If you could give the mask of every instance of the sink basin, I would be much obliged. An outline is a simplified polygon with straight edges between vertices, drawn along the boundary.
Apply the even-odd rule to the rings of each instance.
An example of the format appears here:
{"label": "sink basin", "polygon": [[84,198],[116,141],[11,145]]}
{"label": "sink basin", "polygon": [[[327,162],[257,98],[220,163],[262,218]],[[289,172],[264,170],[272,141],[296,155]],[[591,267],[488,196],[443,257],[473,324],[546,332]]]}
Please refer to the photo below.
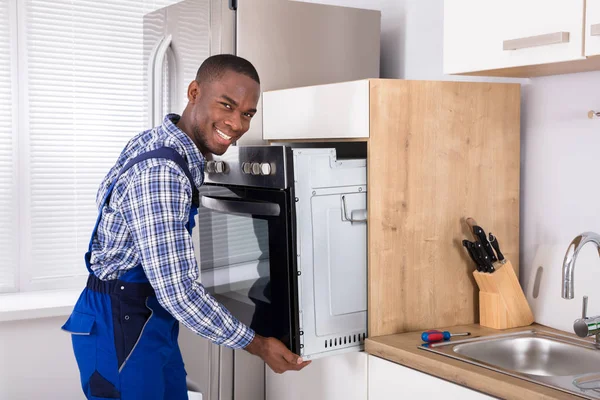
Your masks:
{"label": "sink basin", "polygon": [[557,341],[546,337],[532,336],[507,337],[462,344],[454,346],[453,351],[464,356],[509,370],[532,375],[551,376],[559,376],[578,375],[596,371],[600,372],[600,351],[582,347],[573,344]]}
{"label": "sink basin", "polygon": [[520,332],[460,340],[449,341],[432,344],[422,344],[419,348],[466,362],[519,378],[591,399],[600,399],[600,352],[591,342],[568,336],[539,330],[529,330]]}

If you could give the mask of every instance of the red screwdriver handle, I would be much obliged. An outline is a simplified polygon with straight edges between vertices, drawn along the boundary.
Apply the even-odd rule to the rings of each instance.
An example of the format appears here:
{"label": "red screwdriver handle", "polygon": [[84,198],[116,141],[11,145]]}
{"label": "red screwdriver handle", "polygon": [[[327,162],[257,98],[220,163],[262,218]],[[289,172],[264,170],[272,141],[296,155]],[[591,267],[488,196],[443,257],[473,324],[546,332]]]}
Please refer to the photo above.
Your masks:
{"label": "red screwdriver handle", "polygon": [[422,333],[421,337],[423,341],[428,343],[441,341],[445,340],[449,340],[453,336],[469,336],[471,332],[457,333],[452,334],[448,331],[430,330]]}
{"label": "red screwdriver handle", "polygon": [[428,330],[430,331],[423,332],[421,337],[424,342],[428,342],[428,343],[441,341],[449,339],[450,336],[448,332],[443,332],[436,330]]}

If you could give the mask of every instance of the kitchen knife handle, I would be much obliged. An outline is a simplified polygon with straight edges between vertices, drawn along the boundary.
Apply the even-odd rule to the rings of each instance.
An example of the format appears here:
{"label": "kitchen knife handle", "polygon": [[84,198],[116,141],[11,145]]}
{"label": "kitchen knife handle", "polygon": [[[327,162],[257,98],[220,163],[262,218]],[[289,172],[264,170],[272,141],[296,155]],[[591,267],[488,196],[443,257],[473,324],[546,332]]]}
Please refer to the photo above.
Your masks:
{"label": "kitchen knife handle", "polygon": [[497,261],[496,254],[495,256],[494,251],[491,246],[486,237],[485,232],[477,223],[472,217],[466,218],[466,222],[474,238],[475,242],[479,241],[483,246],[485,251],[489,258],[492,263]]}
{"label": "kitchen knife handle", "polygon": [[474,226],[473,231],[474,234],[482,245],[491,262],[493,262],[497,261],[497,259],[493,249],[489,242],[484,230],[479,226]]}
{"label": "kitchen knife handle", "polygon": [[494,249],[497,255],[497,257],[499,261],[503,261],[504,259],[504,257],[500,250],[499,245],[499,244],[496,237],[490,232],[489,235],[489,241],[490,243]]}
{"label": "kitchen knife handle", "polygon": [[478,264],[481,269],[480,271],[483,272],[488,272],[487,263],[486,265],[485,260],[483,255],[480,251],[480,248],[477,246],[478,242],[476,241],[474,242],[469,242],[469,245]]}
{"label": "kitchen knife handle", "polygon": [[483,270],[476,256],[472,247],[472,243],[467,240],[462,240],[462,244],[466,249],[469,255],[472,260],[476,265],[477,269],[477,271],[482,272]]}
{"label": "kitchen knife handle", "polygon": [[480,263],[481,263],[484,269],[484,272],[494,272],[495,270],[491,261],[483,246],[480,242],[475,242],[474,245],[475,250],[479,256]]}
{"label": "kitchen knife handle", "polygon": [[466,219],[466,222],[468,226],[471,233],[473,233],[474,229],[474,227],[478,225],[476,221],[471,217],[470,217]]}

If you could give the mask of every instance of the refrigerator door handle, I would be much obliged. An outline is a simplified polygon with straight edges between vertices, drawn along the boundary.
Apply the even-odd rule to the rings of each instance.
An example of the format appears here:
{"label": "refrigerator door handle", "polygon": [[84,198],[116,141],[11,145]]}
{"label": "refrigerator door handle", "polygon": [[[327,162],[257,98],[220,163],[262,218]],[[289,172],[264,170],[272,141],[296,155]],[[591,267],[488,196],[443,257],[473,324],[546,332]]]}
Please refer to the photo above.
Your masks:
{"label": "refrigerator door handle", "polygon": [[149,111],[148,120],[149,120],[148,127],[154,127],[155,117],[156,111],[154,107],[155,102],[154,99],[156,95],[155,80],[155,69],[157,52],[161,45],[164,39],[164,36],[157,41],[150,54],[148,62],[147,78],[148,90],[148,113]]}
{"label": "refrigerator door handle", "polygon": [[162,113],[163,78],[162,73],[162,67],[168,50],[172,41],[172,35],[170,34],[163,38],[157,48],[154,62],[153,75],[153,106],[152,110],[154,115],[151,127],[161,124],[163,116]]}

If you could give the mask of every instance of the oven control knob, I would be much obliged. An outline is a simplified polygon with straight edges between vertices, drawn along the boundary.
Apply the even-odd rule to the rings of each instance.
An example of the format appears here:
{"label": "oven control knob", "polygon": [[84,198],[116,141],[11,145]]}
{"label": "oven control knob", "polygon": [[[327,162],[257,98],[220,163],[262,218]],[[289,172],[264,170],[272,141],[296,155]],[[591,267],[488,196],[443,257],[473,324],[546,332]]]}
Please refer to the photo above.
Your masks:
{"label": "oven control knob", "polygon": [[272,169],[270,164],[268,163],[262,163],[260,166],[262,175],[270,175]]}
{"label": "oven control knob", "polygon": [[254,162],[256,163],[252,163],[252,175],[259,175],[261,172],[261,164]]}
{"label": "oven control knob", "polygon": [[245,174],[250,174],[252,171],[252,167],[251,163],[247,162],[244,162],[242,165],[242,172]]}
{"label": "oven control knob", "polygon": [[208,161],[206,165],[207,172],[210,173],[214,173],[215,171],[215,161]]}
{"label": "oven control knob", "polygon": [[215,165],[215,171],[218,173],[224,173],[226,170],[226,166],[225,162],[221,161],[217,161]]}

